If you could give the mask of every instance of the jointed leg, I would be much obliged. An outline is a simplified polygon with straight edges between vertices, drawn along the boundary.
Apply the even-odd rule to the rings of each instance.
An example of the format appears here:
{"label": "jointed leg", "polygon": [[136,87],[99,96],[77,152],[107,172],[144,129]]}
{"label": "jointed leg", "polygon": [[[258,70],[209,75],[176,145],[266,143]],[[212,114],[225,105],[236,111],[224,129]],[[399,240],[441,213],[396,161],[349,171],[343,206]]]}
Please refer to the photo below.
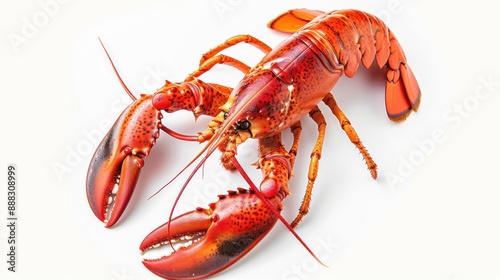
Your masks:
{"label": "jointed leg", "polygon": [[358,149],[364,158],[371,175],[375,179],[377,176],[377,166],[360,140],[356,132],[348,119],[338,106],[332,94],[330,92],[322,101],[331,109],[332,113],[336,116],[339,121],[341,127],[346,133],[350,140]]}
{"label": "jointed leg", "polygon": [[268,198],[275,196],[278,192],[282,192],[283,195],[287,195],[290,193],[288,183],[291,176],[292,168],[290,162],[291,156],[285,148],[281,140],[282,135],[279,133],[272,136],[258,140],[259,146],[259,155],[258,168],[260,168],[262,172],[263,178],[260,188],[261,192]]}
{"label": "jointed leg", "polygon": [[[200,64],[199,68],[189,75],[184,82],[191,81],[205,73],[218,64],[223,64],[231,66],[239,70],[245,74],[251,69],[248,65],[235,58],[221,54],[217,55],[216,54],[224,50],[241,42],[249,43],[265,53],[266,54],[270,52],[271,48],[261,41],[250,35],[238,35],[230,38],[223,43],[212,49],[203,55]],[[232,88],[216,84],[209,84],[218,90],[229,94],[232,90]]]}
{"label": "jointed leg", "polygon": [[325,135],[326,127],[326,123],[325,119],[323,115],[317,106],[308,114],[317,123],[318,127],[318,136],[313,150],[310,156],[310,162],[308,174],[308,183],[306,189],[306,191],[297,216],[291,224],[292,227],[296,227],[300,222],[304,216],[308,213],[311,199],[314,182],[317,176],[318,168],[322,150],[323,142]]}
{"label": "jointed leg", "polygon": [[[221,55],[216,56],[212,57],[206,61],[196,70],[187,77],[184,82],[191,82],[214,67],[215,65],[220,64],[225,64],[233,67],[241,71],[245,74],[250,70],[250,67],[237,59],[233,58],[229,56]],[[213,97],[218,99],[223,98],[224,100],[222,104],[226,101],[233,88],[213,83],[207,83],[218,93],[217,97],[214,93]],[[216,112],[220,111],[217,106]],[[194,111],[196,116],[199,112]],[[201,83],[198,79],[196,83]],[[212,99],[213,102],[220,103]]]}
{"label": "jointed leg", "polygon": [[239,43],[244,42],[250,44],[254,46],[266,54],[272,50],[269,46],[258,39],[250,35],[237,35],[230,38],[223,43],[205,53],[200,61],[201,66],[205,61],[214,56],[218,53],[226,49]]}
{"label": "jointed leg", "polygon": [[291,147],[289,151],[290,156],[291,154],[290,162],[292,170],[294,166],[299,144],[302,127],[300,121],[297,122],[290,127],[291,132],[293,135],[293,142]]}
{"label": "jointed leg", "polygon": [[187,77],[184,81],[189,81],[195,78],[200,76],[211,69],[218,64],[223,64],[231,66],[239,70],[245,74],[250,70],[249,66],[237,59],[221,54],[210,58],[200,65],[200,67]]}

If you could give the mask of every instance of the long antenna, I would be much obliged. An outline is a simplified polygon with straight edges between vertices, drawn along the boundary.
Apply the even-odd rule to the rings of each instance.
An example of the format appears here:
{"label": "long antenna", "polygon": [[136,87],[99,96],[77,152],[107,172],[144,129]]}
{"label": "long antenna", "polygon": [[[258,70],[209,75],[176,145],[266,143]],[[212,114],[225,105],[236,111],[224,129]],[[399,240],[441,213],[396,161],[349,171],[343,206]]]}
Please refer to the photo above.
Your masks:
{"label": "long antenna", "polygon": [[250,187],[255,193],[264,203],[270,210],[284,225],[294,236],[304,247],[311,255],[314,259],[315,258],[322,266],[329,267],[323,263],[312,251],[291,226],[278,211],[269,201],[255,185],[241,166],[235,157],[233,156],[232,161],[238,171],[249,185]]}
{"label": "long antenna", "polygon": [[[133,101],[136,101],[137,99],[129,89],[126,85],[118,72],[116,67],[101,39],[98,37],[99,41],[105,52],[114,71],[120,83],[129,96]],[[198,141],[198,136],[196,135],[188,135],[176,132],[167,127],[162,124],[160,128],[165,132],[171,136],[177,139],[187,141]]]}

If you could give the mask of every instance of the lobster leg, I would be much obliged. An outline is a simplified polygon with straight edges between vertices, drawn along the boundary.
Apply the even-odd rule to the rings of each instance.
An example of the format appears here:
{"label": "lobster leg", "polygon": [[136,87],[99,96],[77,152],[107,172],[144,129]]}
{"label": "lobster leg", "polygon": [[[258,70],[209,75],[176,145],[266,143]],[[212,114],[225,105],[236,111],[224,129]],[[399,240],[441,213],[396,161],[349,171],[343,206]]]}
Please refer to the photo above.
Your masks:
{"label": "lobster leg", "polygon": [[[269,198],[274,196],[281,192],[283,192],[286,196],[290,194],[288,183],[292,175],[292,162],[294,162],[294,156],[287,152],[281,141],[281,132],[275,135],[270,137],[259,139],[259,151],[260,159],[258,163],[258,168],[262,170],[263,179],[260,186],[260,190],[264,195],[264,196]],[[298,144],[298,138],[294,138],[296,139]]]}
{"label": "lobster leg", "polygon": [[[311,154],[311,158],[308,175],[308,182],[303,200],[299,209],[299,213],[292,223],[291,222],[292,227],[296,227],[309,210],[313,185],[318,172],[319,160],[321,156],[321,151],[325,134],[326,124],[324,117],[317,107],[310,112],[311,118],[317,123],[319,132],[317,140],[312,153]],[[373,178],[377,178],[377,166],[360,140],[359,137],[348,119],[338,106],[332,94],[329,93],[323,100],[326,105],[330,108],[332,112],[338,119],[341,127],[345,132],[351,141],[358,149],[362,155]]]}
{"label": "lobster leg", "polygon": [[[326,122],[324,117],[317,106],[309,114],[313,120],[318,124],[318,137],[312,153],[311,154],[311,158],[308,175],[308,182],[303,200],[299,209],[299,213],[292,223],[291,222],[292,227],[296,227],[309,210],[313,186],[318,170],[322,147],[326,129]],[[345,115],[340,109],[334,99],[332,94],[328,94],[324,99],[324,103],[331,109],[333,114],[338,118],[341,127],[346,133],[353,144],[358,148],[365,160],[371,174],[374,179],[377,177],[376,165],[375,163],[361,142],[356,132]]]}
{"label": "lobster leg", "polygon": [[291,154],[290,163],[292,170],[295,164],[295,160],[298,150],[298,145],[299,145],[302,128],[300,120],[290,127],[291,132],[293,136],[293,142],[291,147],[289,151],[290,156]]}
{"label": "lobster leg", "polygon": [[241,42],[247,43],[257,48],[266,54],[270,52],[271,48],[269,46],[258,39],[250,35],[236,35],[226,40],[226,41],[205,53],[202,57],[200,61],[200,67],[207,60],[215,55],[220,52]]}
{"label": "lobster leg", "polygon": [[319,160],[321,157],[322,150],[326,129],[326,121],[323,115],[317,106],[309,113],[311,118],[315,121],[318,126],[318,136],[314,147],[311,153],[310,158],[310,162],[308,174],[308,182],[304,196],[303,200],[299,209],[299,213],[291,224],[292,227],[296,227],[300,222],[304,216],[308,214],[311,199],[314,182],[317,176],[319,165]]}
{"label": "lobster leg", "polygon": [[377,166],[371,157],[367,150],[362,143],[358,135],[348,119],[338,106],[332,94],[330,92],[322,101],[330,108],[332,112],[337,118],[341,127],[345,132],[349,138],[352,143],[356,146],[362,155],[365,161],[373,179],[377,179]]}
{"label": "lobster leg", "polygon": [[198,69],[188,76],[184,81],[190,81],[208,71],[218,64],[223,64],[231,66],[239,70],[244,73],[247,73],[250,69],[250,67],[242,62],[232,57],[220,54],[213,57],[211,57],[203,62]]}

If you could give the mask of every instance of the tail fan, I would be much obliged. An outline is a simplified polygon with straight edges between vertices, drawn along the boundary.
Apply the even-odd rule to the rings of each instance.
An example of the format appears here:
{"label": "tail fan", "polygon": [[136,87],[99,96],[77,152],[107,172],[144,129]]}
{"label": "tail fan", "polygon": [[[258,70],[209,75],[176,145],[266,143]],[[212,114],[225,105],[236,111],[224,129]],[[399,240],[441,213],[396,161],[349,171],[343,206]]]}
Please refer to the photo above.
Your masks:
{"label": "tail fan", "polygon": [[274,19],[269,22],[267,26],[272,29],[275,30],[288,33],[293,33],[311,21],[316,17],[324,13],[325,12],[315,10],[301,9],[293,9],[295,10],[290,10],[280,15]]}
{"label": "tail fan", "polygon": [[401,122],[407,118],[412,111],[417,111],[421,100],[421,92],[416,79],[410,68],[405,64],[401,63],[399,69],[394,71],[389,70],[388,74],[393,71],[392,79],[388,79],[386,85],[386,108],[388,116],[392,121]]}

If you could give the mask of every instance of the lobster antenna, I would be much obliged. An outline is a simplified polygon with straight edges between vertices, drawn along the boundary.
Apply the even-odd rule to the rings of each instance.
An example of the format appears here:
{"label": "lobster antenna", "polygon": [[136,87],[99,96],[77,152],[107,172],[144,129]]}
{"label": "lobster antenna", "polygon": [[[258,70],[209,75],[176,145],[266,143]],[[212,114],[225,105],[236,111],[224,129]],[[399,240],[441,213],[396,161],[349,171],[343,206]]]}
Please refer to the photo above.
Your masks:
{"label": "lobster antenna", "polygon": [[[147,200],[149,200],[155,196],[159,193],[166,187],[170,184],[179,176],[190,166],[206,151],[207,151],[211,143],[213,142],[214,138],[212,138],[198,154],[183,168],[169,181],[163,186],[150,196]],[[198,165],[193,172],[194,173],[190,175],[188,180],[185,184],[181,190],[181,192],[183,191],[194,174],[199,168]],[[203,158],[202,162],[203,164],[208,157],[208,156],[212,154],[215,149],[212,148],[212,149],[207,152],[207,155]],[[180,194],[179,194],[176,200],[180,197]]]}
{"label": "lobster antenna", "polygon": [[[128,88],[126,85],[118,72],[116,67],[109,54],[100,37],[98,37],[100,43],[104,50],[113,69],[119,81],[123,88],[134,102],[135,101],[138,100]],[[173,137],[180,140],[189,141],[197,141],[197,135],[188,135],[176,132],[167,127],[163,125],[161,125],[161,129],[168,134]]]}
{"label": "lobster antenna", "polygon": [[161,127],[162,130],[174,138],[181,140],[195,142],[199,141],[198,140],[198,135],[189,135],[180,133],[173,130],[167,127],[162,124]]}
{"label": "lobster antenna", "polygon": [[223,137],[219,135],[214,135],[200,152],[180,171],[166,184],[147,199],[150,199],[156,195],[173,181],[190,166],[206,151],[206,154],[196,166],[190,174],[181,188],[174,202],[169,215],[168,222],[167,232],[168,240],[169,244],[173,251],[176,251],[172,244],[170,230],[171,223],[174,211],[176,207],[181,196],[189,183],[196,173],[204,164],[208,158],[216,149],[219,144],[224,141],[228,137]]}
{"label": "lobster antenna", "polygon": [[311,255],[314,259],[315,258],[322,266],[329,267],[321,261],[312,251],[291,226],[278,211],[265,197],[262,193],[255,185],[244,170],[235,157],[233,156],[232,161],[238,171],[249,185],[250,187],[255,193],[264,203],[272,213],[278,217],[278,218],[283,224],[294,236],[304,247]]}
{"label": "lobster antenna", "polygon": [[109,54],[100,37],[98,37],[99,41],[105,52],[118,79],[123,88],[131,98],[133,101],[137,100],[137,99],[128,88],[119,74]]}

